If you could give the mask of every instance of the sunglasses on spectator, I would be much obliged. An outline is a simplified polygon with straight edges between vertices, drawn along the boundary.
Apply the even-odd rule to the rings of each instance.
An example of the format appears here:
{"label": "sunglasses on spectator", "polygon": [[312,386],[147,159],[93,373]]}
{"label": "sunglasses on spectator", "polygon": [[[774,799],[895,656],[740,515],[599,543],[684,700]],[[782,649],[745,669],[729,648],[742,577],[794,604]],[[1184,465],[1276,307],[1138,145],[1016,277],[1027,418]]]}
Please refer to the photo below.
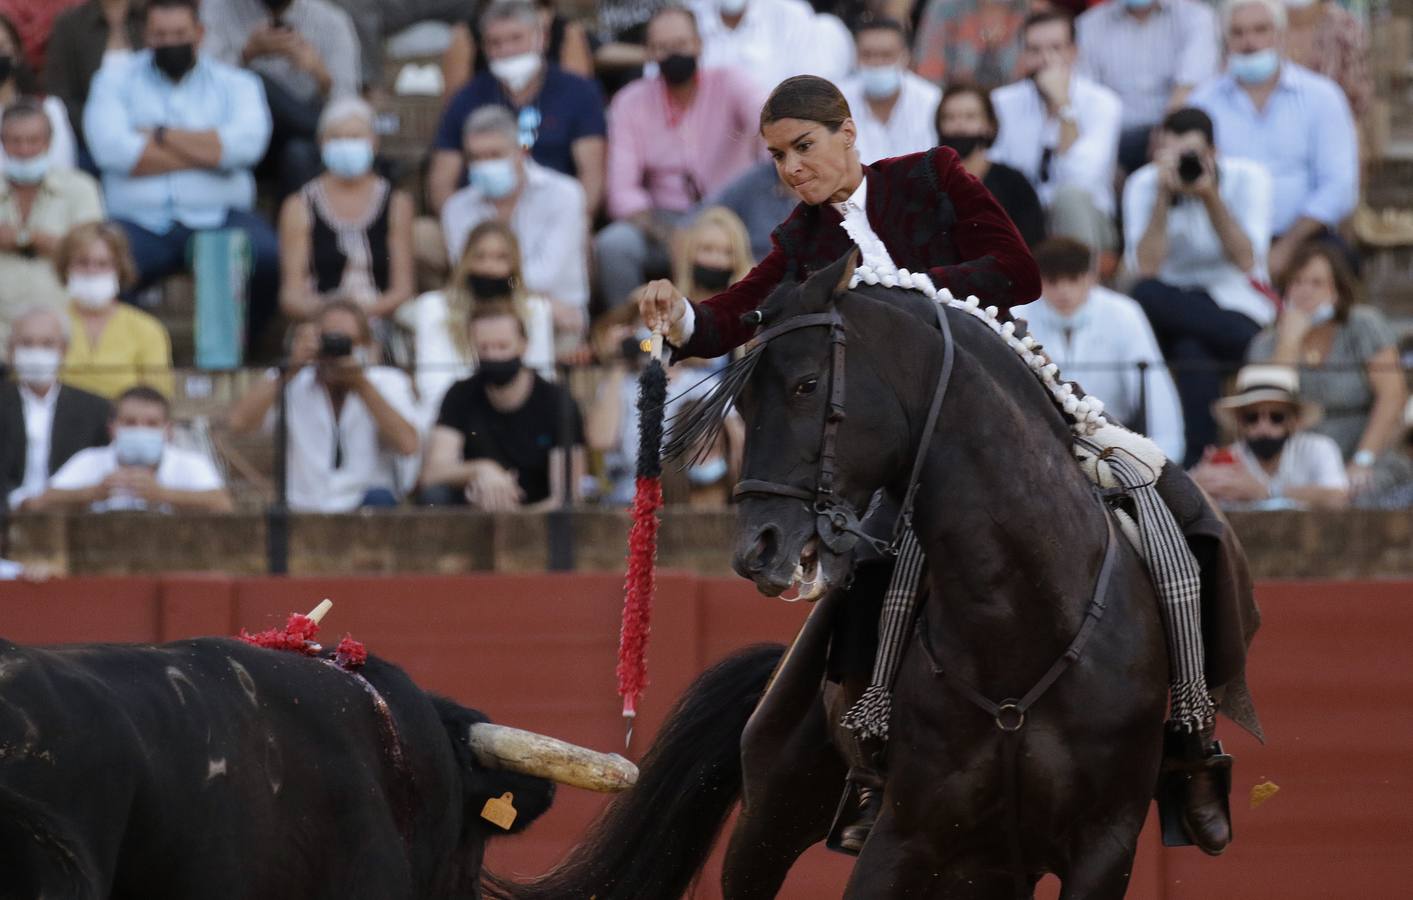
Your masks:
{"label": "sunglasses on spectator", "polygon": [[1241,423],[1247,426],[1254,426],[1264,418],[1274,425],[1279,426],[1286,424],[1290,416],[1288,412],[1283,410],[1248,410],[1242,412],[1239,417]]}
{"label": "sunglasses on spectator", "polygon": [[532,105],[520,110],[517,117],[518,139],[522,148],[527,150],[533,148],[538,136],[538,130],[542,122],[542,118],[538,109]]}

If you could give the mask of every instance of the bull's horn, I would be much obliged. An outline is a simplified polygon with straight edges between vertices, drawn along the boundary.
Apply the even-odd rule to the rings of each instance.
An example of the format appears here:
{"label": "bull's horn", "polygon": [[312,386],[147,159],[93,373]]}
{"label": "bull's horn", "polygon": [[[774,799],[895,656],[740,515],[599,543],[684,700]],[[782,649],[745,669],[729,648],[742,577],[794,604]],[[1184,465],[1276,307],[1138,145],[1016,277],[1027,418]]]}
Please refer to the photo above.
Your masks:
{"label": "bull's horn", "polygon": [[637,767],[622,756],[597,752],[536,733],[504,726],[486,723],[469,726],[468,742],[477,760],[487,766],[544,778],[563,784],[604,793],[618,792],[635,785],[638,775]]}

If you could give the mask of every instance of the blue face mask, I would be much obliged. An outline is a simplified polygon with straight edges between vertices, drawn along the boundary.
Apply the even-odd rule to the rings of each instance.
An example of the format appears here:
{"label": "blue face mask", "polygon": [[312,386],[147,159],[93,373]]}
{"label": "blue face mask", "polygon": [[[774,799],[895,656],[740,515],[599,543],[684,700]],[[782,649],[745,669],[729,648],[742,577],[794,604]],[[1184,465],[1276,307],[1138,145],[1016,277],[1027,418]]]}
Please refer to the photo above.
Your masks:
{"label": "blue face mask", "polygon": [[723,455],[689,467],[687,471],[688,479],[691,484],[698,487],[709,486],[717,483],[727,475],[728,464]]}
{"label": "blue face mask", "polygon": [[469,183],[487,197],[494,200],[504,198],[513,192],[518,184],[518,178],[512,159],[501,158],[472,162],[468,168]]}
{"label": "blue face mask", "polygon": [[1156,0],[1124,0],[1124,4],[1127,8],[1135,10],[1142,10],[1150,8],[1155,4]]}
{"label": "blue face mask", "polygon": [[121,466],[141,466],[156,468],[160,462],[165,444],[165,430],[161,428],[128,426],[116,429],[113,441],[113,445],[117,461]]}
{"label": "blue face mask", "polygon": [[5,163],[4,173],[6,178],[15,184],[28,185],[36,184],[43,180],[49,169],[49,154],[45,152],[28,158],[9,157]]}
{"label": "blue face mask", "polygon": [[866,96],[872,99],[881,99],[890,97],[897,93],[901,85],[902,71],[896,66],[862,66],[858,69],[862,87]]}
{"label": "blue face mask", "polygon": [[372,140],[356,138],[346,139],[331,139],[324,142],[321,148],[321,154],[324,165],[328,171],[339,177],[351,179],[360,177],[371,170],[374,157]]}
{"label": "blue face mask", "polygon": [[1267,49],[1248,53],[1232,53],[1228,59],[1228,69],[1236,80],[1244,84],[1259,84],[1268,81],[1276,72],[1279,66],[1280,59],[1276,48]]}

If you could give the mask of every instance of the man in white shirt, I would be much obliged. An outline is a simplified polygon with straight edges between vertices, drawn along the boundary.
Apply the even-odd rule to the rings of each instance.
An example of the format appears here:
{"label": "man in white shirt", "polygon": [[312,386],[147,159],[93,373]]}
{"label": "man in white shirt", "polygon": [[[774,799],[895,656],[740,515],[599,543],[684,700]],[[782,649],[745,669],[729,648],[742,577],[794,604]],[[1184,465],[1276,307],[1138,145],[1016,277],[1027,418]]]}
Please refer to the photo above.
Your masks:
{"label": "man in white shirt", "polygon": [[139,384],[124,391],[115,401],[111,445],[80,450],[54,474],[42,499],[43,510],[88,509],[95,511],[124,510],[230,512],[233,503],[215,466],[202,454],[170,445],[170,408],[166,397],[154,388]]}
{"label": "man in white shirt", "polygon": [[1211,118],[1199,108],[1185,108],[1167,115],[1160,133],[1155,161],[1136,171],[1123,189],[1127,268],[1141,279],[1131,290],[1151,322],[1168,362],[1174,369],[1184,406],[1189,466],[1217,438],[1208,409],[1219,395],[1224,365],[1233,371],[1244,358],[1250,340],[1275,318],[1274,303],[1252,282],[1266,282],[1266,253],[1271,237],[1272,188],[1269,174],[1256,162],[1217,155]]}
{"label": "man in white shirt", "polygon": [[283,374],[273,371],[236,403],[229,417],[231,429],[239,434],[263,427],[269,434],[278,431],[279,410],[276,403],[281,385],[286,391],[288,506],[293,511],[334,513],[365,507],[395,507],[414,477],[421,440],[413,423],[418,421],[411,379],[399,369],[371,364],[374,341],[363,307],[348,300],[327,301],[315,322],[299,326],[293,333],[288,366]]}
{"label": "man in white shirt", "polygon": [[588,224],[583,190],[578,180],[538,165],[519,144],[516,120],[501,106],[484,106],[469,116],[463,130],[463,146],[468,165],[469,185],[453,194],[442,207],[441,222],[449,260],[454,269],[462,254],[467,236],[476,225],[493,218],[506,222],[517,237],[527,291],[547,297],[554,305],[556,333],[580,334],[585,328],[588,299]]}
{"label": "man in white shirt", "polygon": [[857,149],[864,163],[926,150],[936,145],[936,134],[933,126],[942,89],[910,72],[909,40],[904,26],[892,18],[870,19],[857,27],[855,37],[858,71],[841,86],[858,130]]}
{"label": "man in white shirt", "polygon": [[9,510],[39,510],[50,476],[79,451],[108,444],[111,407],[105,398],[59,383],[59,371],[68,347],[68,318],[40,303],[23,310],[16,318],[8,341],[7,361],[14,381],[0,386],[0,506],[8,505]]}
{"label": "man in white shirt", "polygon": [[1117,94],[1074,70],[1077,56],[1073,19],[1063,11],[1050,10],[1029,14],[1022,32],[1021,79],[991,92],[1000,127],[989,157],[1023,172],[1030,181],[1050,216],[1049,234],[1071,236],[1097,250],[1110,251],[1117,247],[1117,231],[1113,222],[1115,208],[1113,187],[1121,122],[1121,104]]}
{"label": "man in white shirt", "polygon": [[1044,346],[1046,354],[1060,367],[1064,376],[1078,382],[1088,394],[1103,400],[1107,412],[1132,429],[1150,436],[1171,460],[1182,461],[1184,454],[1183,417],[1174,382],[1163,362],[1158,343],[1140,306],[1132,299],[1095,283],[1090,248],[1069,237],[1055,237],[1042,242],[1033,251],[1040,272],[1043,291],[1041,299],[1012,309],[1012,315],[1027,322],[1031,334]]}
{"label": "man in white shirt", "polygon": [[1302,401],[1298,394],[1299,374],[1293,367],[1274,365],[1252,365],[1243,368],[1238,375],[1234,394],[1213,404],[1213,412],[1238,440],[1222,450],[1208,450],[1190,474],[1222,506],[1342,508],[1348,503],[1349,482],[1340,449],[1332,438],[1309,430],[1323,414],[1319,405]]}
{"label": "man in white shirt", "polygon": [[781,80],[799,74],[817,75],[839,84],[854,64],[853,43],[845,26],[836,16],[815,13],[811,4],[802,0],[695,0],[690,4],[700,28],[703,44],[700,66],[733,68],[754,78],[762,92],[770,92]]}

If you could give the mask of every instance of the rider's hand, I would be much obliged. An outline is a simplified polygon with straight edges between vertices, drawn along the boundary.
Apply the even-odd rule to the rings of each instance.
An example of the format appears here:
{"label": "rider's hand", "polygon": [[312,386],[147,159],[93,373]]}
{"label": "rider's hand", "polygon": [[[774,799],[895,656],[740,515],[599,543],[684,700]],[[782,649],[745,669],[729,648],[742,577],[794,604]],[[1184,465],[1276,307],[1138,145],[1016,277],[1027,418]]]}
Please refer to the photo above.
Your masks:
{"label": "rider's hand", "polygon": [[671,281],[659,278],[642,286],[635,293],[643,323],[652,333],[662,334],[676,346],[682,343],[681,327],[688,303]]}

